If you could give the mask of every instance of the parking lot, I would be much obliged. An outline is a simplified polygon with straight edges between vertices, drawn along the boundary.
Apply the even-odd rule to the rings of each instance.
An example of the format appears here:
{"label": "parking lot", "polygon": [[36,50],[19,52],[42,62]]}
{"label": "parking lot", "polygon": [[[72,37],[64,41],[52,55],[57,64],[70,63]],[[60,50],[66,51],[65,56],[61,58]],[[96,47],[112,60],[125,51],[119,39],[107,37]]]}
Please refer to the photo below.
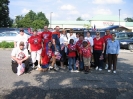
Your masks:
{"label": "parking lot", "polygon": [[133,53],[128,50],[121,50],[120,53],[117,66],[117,72],[116,74],[110,73],[107,72],[107,70],[99,71],[92,69],[90,73],[88,74],[84,74],[83,72],[75,73],[71,73],[66,70],[52,71],[45,72],[41,72],[34,70],[29,74],[24,74],[20,76],[18,76],[11,71],[11,66],[10,62],[11,62],[10,56],[11,50],[4,50],[0,49],[0,65],[1,63],[0,70],[0,99],[132,99],[133,97]]}

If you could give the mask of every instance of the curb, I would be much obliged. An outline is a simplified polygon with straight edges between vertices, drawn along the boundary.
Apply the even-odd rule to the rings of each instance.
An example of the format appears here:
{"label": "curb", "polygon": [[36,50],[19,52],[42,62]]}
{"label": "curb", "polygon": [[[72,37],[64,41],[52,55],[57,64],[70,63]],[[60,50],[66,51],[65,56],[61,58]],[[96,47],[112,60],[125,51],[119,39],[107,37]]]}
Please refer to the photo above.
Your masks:
{"label": "curb", "polygon": [[0,48],[0,50],[12,50],[14,48]]}

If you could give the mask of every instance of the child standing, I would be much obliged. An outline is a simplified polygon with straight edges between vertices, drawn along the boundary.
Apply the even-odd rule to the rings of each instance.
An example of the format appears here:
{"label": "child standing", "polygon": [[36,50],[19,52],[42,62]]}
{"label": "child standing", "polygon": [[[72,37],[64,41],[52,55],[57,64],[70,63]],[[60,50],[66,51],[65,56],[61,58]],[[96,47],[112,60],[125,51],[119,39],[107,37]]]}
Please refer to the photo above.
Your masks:
{"label": "child standing", "polygon": [[[88,74],[90,68],[90,64],[91,56],[92,55],[91,52],[91,47],[88,41],[86,40],[84,40],[82,44],[83,44],[83,46],[80,50],[80,59],[82,59],[83,56],[84,67],[85,71],[85,74]],[[81,60],[81,61],[82,61],[83,60]]]}
{"label": "child standing", "polygon": [[[68,45],[68,56],[69,68],[70,72],[78,72],[76,69],[75,59],[76,55],[76,45],[74,45],[74,40],[72,39],[70,39],[70,41]],[[73,69],[72,67],[73,64]]]}

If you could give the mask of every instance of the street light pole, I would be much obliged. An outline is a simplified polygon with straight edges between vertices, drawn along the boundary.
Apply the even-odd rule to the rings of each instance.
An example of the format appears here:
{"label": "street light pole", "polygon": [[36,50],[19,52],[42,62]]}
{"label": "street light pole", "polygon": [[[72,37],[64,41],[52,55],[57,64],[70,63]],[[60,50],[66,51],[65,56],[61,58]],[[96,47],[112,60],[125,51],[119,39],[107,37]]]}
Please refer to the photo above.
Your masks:
{"label": "street light pole", "polygon": [[120,26],[120,13],[121,9],[119,9],[119,28]]}
{"label": "street light pole", "polygon": [[54,12],[51,12],[50,15],[50,27],[51,29],[52,19],[52,13]]}

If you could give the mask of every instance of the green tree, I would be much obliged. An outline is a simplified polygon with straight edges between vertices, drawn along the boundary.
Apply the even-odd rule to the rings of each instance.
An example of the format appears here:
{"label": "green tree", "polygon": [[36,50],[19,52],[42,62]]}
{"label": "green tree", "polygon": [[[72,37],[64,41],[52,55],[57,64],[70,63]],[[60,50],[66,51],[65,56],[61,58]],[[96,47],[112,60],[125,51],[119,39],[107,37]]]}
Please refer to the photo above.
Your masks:
{"label": "green tree", "polygon": [[133,18],[128,18],[128,17],[124,19],[126,23],[127,22],[133,22]]}
{"label": "green tree", "polygon": [[75,20],[78,21],[85,21],[80,17],[79,17]]}
{"label": "green tree", "polygon": [[10,0],[0,0],[0,27],[10,27],[11,26],[13,21],[12,20],[9,16],[9,10],[8,6],[10,2],[8,1]]}
{"label": "green tree", "polygon": [[43,28],[44,25],[47,25],[48,27],[49,23],[49,22],[44,13],[40,12],[36,14],[36,13],[31,10],[29,10],[31,11],[24,16],[21,15],[17,16],[16,15],[15,23],[17,26],[18,27],[23,27],[24,28],[31,27],[35,29],[38,29]]}

